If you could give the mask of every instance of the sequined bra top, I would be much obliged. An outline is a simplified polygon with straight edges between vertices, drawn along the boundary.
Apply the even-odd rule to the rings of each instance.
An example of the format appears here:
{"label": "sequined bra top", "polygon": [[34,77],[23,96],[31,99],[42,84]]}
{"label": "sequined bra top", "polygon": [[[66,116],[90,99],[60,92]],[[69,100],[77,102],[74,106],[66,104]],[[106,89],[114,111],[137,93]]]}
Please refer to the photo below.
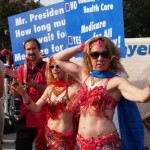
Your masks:
{"label": "sequined bra top", "polygon": [[69,109],[70,107],[71,111],[75,111],[79,108],[80,109],[80,113],[84,112],[88,112],[88,110],[92,107],[94,107],[94,110],[102,117],[107,117],[106,113],[104,112],[107,110],[114,110],[117,104],[117,103],[116,99],[112,97],[106,89],[109,81],[109,79],[107,78],[104,85],[102,86],[95,86],[94,88],[90,89],[89,90],[87,86],[84,81],[81,87],[71,101],[70,105],[69,103]]}
{"label": "sequined bra top", "polygon": [[[50,100],[52,99],[49,99],[49,104],[48,102],[49,107],[48,105],[49,109],[49,117],[53,119],[53,120],[58,119],[58,117],[61,113],[69,111],[66,107],[70,100],[68,94],[68,87],[66,87],[64,96],[58,100],[57,101],[55,104]],[[49,97],[51,98],[51,93],[52,95],[53,89],[50,93]]]}

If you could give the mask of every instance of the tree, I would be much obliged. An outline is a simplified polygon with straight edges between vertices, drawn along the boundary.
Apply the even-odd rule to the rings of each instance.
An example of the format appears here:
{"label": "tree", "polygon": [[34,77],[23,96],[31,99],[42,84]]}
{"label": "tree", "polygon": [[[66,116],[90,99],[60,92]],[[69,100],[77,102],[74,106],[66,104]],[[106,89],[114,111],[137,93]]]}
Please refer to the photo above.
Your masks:
{"label": "tree", "polygon": [[4,48],[11,49],[10,38],[8,23],[8,19],[6,19],[10,16],[15,15],[20,13],[25,12],[29,10],[35,9],[44,6],[42,5],[41,5],[40,1],[36,2],[32,1],[28,2],[27,0],[0,0],[0,50]]}
{"label": "tree", "polygon": [[149,19],[150,9],[150,0],[124,0],[123,2],[124,18],[125,36],[127,38],[145,37],[149,37],[150,35],[150,23]]}

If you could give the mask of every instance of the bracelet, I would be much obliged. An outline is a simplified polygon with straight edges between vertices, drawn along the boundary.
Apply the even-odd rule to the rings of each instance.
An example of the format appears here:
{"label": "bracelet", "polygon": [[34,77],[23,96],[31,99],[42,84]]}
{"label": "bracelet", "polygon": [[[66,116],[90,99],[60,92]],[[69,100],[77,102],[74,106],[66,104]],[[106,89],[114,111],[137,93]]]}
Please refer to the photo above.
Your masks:
{"label": "bracelet", "polygon": [[80,45],[80,49],[83,51],[85,47],[85,43],[83,43]]}
{"label": "bracelet", "polygon": [[24,101],[24,104],[27,106],[31,104],[32,102],[32,100],[29,96],[29,101],[27,102]]}
{"label": "bracelet", "polygon": [[24,103],[27,107],[29,105],[33,102],[31,100],[30,102]]}

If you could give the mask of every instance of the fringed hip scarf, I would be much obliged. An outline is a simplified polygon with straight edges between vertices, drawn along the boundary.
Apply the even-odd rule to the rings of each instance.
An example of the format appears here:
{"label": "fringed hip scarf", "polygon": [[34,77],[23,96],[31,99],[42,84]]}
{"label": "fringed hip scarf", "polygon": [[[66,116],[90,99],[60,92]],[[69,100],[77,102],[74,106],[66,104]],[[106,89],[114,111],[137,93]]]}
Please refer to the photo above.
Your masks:
{"label": "fringed hip scarf", "polygon": [[77,144],[80,150],[121,150],[121,141],[119,137],[118,133],[115,132],[111,134],[102,138],[95,138],[85,139],[80,135],[78,133],[77,138]]}
{"label": "fringed hip scarf", "polygon": [[74,132],[67,133],[65,134],[57,132],[53,130],[49,130],[51,129],[47,126],[45,128],[45,136],[47,143],[47,150],[56,150],[60,149],[63,150],[61,149],[66,150],[73,150],[75,149],[76,141],[76,137]]}

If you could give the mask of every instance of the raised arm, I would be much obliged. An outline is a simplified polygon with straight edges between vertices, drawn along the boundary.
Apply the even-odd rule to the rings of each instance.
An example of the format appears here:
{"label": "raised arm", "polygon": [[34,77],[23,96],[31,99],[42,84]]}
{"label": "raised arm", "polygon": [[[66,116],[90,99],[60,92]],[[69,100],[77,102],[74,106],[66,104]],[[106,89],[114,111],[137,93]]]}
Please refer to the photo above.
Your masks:
{"label": "raised arm", "polygon": [[75,76],[80,78],[81,76],[81,66],[77,65],[77,64],[70,61],[71,58],[77,54],[81,52],[82,52],[83,48],[82,45],[77,45],[79,46],[73,46],[75,47],[68,48],[55,54],[53,57],[56,62],[63,70],[71,75]]}
{"label": "raised arm", "polygon": [[120,79],[116,82],[119,82],[118,87],[118,88],[123,96],[127,99],[135,102],[141,102],[141,103],[150,101],[150,87],[148,86],[147,86],[143,89],[141,89],[131,84],[128,80],[122,78],[118,78]]}

